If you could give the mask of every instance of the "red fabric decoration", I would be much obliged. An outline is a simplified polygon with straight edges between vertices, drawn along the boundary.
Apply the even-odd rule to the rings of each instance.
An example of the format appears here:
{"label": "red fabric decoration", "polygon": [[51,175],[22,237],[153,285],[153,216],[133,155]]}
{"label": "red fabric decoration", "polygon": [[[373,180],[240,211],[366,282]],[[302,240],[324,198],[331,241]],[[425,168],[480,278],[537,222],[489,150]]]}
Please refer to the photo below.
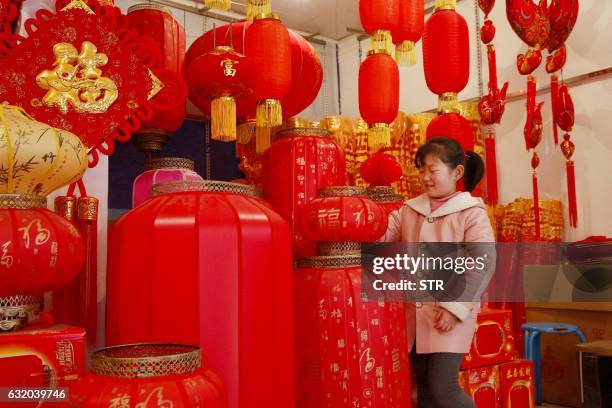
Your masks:
{"label": "red fabric decoration", "polygon": [[478,5],[485,15],[485,18],[488,18],[488,16],[492,10],[495,4],[495,0],[478,0]]}
{"label": "red fabric decoration", "polygon": [[380,49],[391,53],[391,47],[392,41],[391,32],[397,29],[400,19],[400,0],[359,0],[359,12],[361,23],[365,32],[371,36],[371,49]]}
{"label": "red fabric decoration", "polygon": [[19,8],[24,0],[0,0],[0,37],[6,34],[12,33],[12,28],[11,26],[16,20],[19,15]]}
{"label": "red fabric decoration", "polygon": [[572,99],[567,86],[564,82],[559,88],[557,96],[556,108],[556,120],[559,127],[563,130],[567,132],[571,132],[573,130],[575,114],[574,113],[574,107]]}
{"label": "red fabric decoration", "polygon": [[367,57],[360,66],[359,75],[359,107],[361,116],[370,127],[368,138],[368,142],[371,148],[390,145],[390,131],[388,125],[394,121],[399,111],[399,70],[396,63],[390,55],[383,51],[374,50],[369,52]]}
{"label": "red fabric decoration", "polygon": [[396,47],[396,59],[399,66],[408,65],[414,65],[416,62],[416,43],[421,39],[424,28],[424,2],[417,0],[399,0],[399,18],[397,27],[392,32],[393,41]]}
{"label": "red fabric decoration", "polygon": [[481,40],[484,44],[488,44],[492,42],[496,33],[496,29],[492,21],[490,20],[485,20],[484,24],[481,28],[480,35]]}
{"label": "red fabric decoration", "polygon": [[563,45],[571,33],[576,23],[579,11],[579,0],[555,0],[550,2],[547,12],[550,25],[550,32],[546,46],[549,52],[552,52],[563,46]]}
{"label": "red fabric decoration", "polygon": [[431,121],[426,132],[426,140],[428,141],[435,137],[449,137],[457,140],[465,151],[474,151],[474,139],[472,126],[470,122],[457,113],[446,113],[438,116]]}
{"label": "red fabric decoration", "polygon": [[0,250],[0,298],[17,294],[30,295],[40,294],[60,287],[68,283],[79,271],[83,263],[85,251],[83,240],[77,229],[62,217],[44,208],[33,208],[25,209],[5,208],[0,210],[0,242],[4,243]]}
{"label": "red fabric decoration", "polygon": [[403,172],[401,165],[396,160],[393,156],[383,151],[378,151],[361,164],[359,170],[363,179],[372,186],[388,186],[401,179]]}
{"label": "red fabric decoration", "polygon": [[[93,8],[88,10],[81,0],[73,0],[67,8],[54,14],[46,10],[39,10],[36,19],[26,21],[27,38],[14,35],[6,37],[0,46],[0,86],[2,99],[23,107],[35,119],[69,131],[79,136],[87,147],[92,148],[90,166],[95,166],[99,151],[105,154],[113,154],[115,140],[126,141],[140,128],[143,121],[151,120],[156,108],[173,102],[154,92],[157,88],[150,69],[157,66],[160,53],[154,42],[126,28],[127,20],[116,7],[102,7],[95,1],[90,2]],[[73,78],[69,87],[54,89],[53,78],[65,74]],[[78,68],[80,75],[88,75],[88,81],[95,81],[95,91],[87,87],[88,82],[73,76]],[[78,65],[81,60],[81,52],[89,65]],[[65,44],[56,49],[54,54],[54,47],[60,43]],[[54,64],[62,58],[65,64]],[[75,95],[75,87],[80,92]]]}
{"label": "red fabric decoration", "polygon": [[496,151],[495,134],[491,132],[487,132],[485,135],[485,149],[487,192],[487,203],[491,205],[496,205],[499,199],[498,184],[498,178],[496,162]]}
{"label": "red fabric decoration", "polygon": [[550,31],[550,25],[547,14],[547,0],[541,0],[537,6],[533,0],[506,0],[506,14],[511,27],[523,42],[532,47],[540,46],[544,47],[547,43]]}
{"label": "red fabric decoration", "polygon": [[567,57],[567,53],[565,45],[563,45],[553,53],[547,56],[546,69],[547,73],[553,73],[562,69],[566,62]]}

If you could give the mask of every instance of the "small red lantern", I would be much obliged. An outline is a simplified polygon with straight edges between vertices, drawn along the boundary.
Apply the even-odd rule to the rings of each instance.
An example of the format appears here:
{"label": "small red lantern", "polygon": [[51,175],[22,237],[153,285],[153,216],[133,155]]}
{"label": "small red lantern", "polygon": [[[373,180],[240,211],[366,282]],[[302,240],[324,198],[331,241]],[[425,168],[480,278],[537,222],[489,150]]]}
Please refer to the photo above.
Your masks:
{"label": "small red lantern", "polygon": [[359,11],[361,23],[365,31],[370,35],[371,41],[371,50],[384,50],[390,53],[393,40],[391,32],[397,30],[400,17],[400,0],[359,0]]}
{"label": "small red lantern", "polygon": [[429,89],[439,96],[439,112],[449,112],[454,111],[458,100],[458,93],[465,88],[469,79],[470,58],[469,47],[469,33],[466,21],[455,9],[455,0],[436,0],[436,12],[426,21],[423,37],[423,59],[426,82]]}
{"label": "small red lantern", "polygon": [[[250,60],[251,68],[253,91],[254,96],[257,100],[256,122],[258,127],[268,129],[282,124],[283,115],[281,102],[288,95],[292,81],[292,73],[291,48],[288,30],[282,23],[278,14],[270,13],[257,16],[247,31],[244,43],[245,53]],[[262,152],[270,145],[270,135],[268,131],[265,137],[257,136],[257,151]]]}
{"label": "small red lantern", "polygon": [[421,39],[424,28],[424,2],[420,0],[399,0],[399,19],[397,28],[392,33],[393,41],[395,45],[396,53],[396,60],[399,66],[411,65],[415,65],[416,61],[416,43]]}
{"label": "small red lantern", "polygon": [[373,149],[390,145],[391,132],[389,126],[395,119],[399,111],[399,68],[389,53],[383,50],[371,50],[361,65],[359,72],[359,108],[362,119],[369,124],[368,137],[368,145]]}

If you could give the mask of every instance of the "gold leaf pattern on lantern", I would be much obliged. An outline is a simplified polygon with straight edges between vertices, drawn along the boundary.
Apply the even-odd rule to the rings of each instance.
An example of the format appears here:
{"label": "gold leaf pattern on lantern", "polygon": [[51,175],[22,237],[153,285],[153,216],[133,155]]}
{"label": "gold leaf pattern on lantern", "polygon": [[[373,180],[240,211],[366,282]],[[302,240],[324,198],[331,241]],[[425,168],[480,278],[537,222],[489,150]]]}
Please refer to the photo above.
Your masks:
{"label": "gold leaf pattern on lantern", "polygon": [[148,100],[150,100],[158,94],[164,87],[164,85],[154,73],[149,69],[148,72],[149,77],[151,80],[151,89],[149,92],[148,96]]}
{"label": "gold leaf pattern on lantern", "polygon": [[84,0],[73,0],[68,4],[61,10],[62,12],[67,11],[74,9],[79,9],[83,10],[87,13],[92,15],[95,14],[92,9],[88,6]]}
{"label": "gold leaf pattern on lantern", "polygon": [[105,113],[117,99],[119,94],[116,84],[110,78],[104,77],[100,68],[108,64],[108,58],[106,54],[98,53],[95,44],[85,40],[81,45],[80,55],[75,46],[69,43],[57,43],[53,48],[53,52],[56,58],[53,69],[41,72],[36,78],[37,85],[48,92],[43,98],[42,103],[49,107],[57,107],[61,113],[66,114],[71,106],[78,112],[97,113]]}

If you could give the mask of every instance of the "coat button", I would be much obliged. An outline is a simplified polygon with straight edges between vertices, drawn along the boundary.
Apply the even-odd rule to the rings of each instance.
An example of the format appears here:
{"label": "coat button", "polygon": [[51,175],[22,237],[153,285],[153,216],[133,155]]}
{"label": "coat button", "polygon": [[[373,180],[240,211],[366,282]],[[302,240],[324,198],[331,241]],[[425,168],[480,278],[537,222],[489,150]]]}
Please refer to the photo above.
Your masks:
{"label": "coat button", "polygon": [[427,220],[429,223],[433,223],[435,220],[435,218],[433,217],[428,217]]}
{"label": "coat button", "polygon": [[422,306],[422,302],[416,302],[415,305],[417,308],[421,308]]}

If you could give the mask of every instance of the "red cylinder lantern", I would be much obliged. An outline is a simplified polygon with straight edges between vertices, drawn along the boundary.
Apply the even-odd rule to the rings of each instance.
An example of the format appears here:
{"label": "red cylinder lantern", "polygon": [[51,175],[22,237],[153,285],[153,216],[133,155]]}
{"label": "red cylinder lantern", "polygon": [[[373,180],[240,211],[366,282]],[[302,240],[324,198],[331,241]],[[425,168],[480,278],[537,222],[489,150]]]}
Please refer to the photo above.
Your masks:
{"label": "red cylinder lantern", "polygon": [[[292,301],[291,240],[286,222],[265,203],[257,198],[256,190],[246,185],[210,181],[206,182],[169,182],[155,187],[156,193],[162,193],[124,215],[114,226],[110,240],[107,291],[107,344],[112,345],[150,341],[200,344],[209,367],[220,376],[228,392],[228,407],[265,406],[274,401],[279,406],[288,407],[294,405],[294,386],[292,337],[293,333]],[[138,243],[138,251],[134,251],[134,243]]]}
{"label": "red cylinder lantern", "polygon": [[368,143],[371,148],[390,145],[391,134],[389,125],[395,120],[399,111],[399,71],[396,63],[388,52],[380,50],[371,50],[361,65],[359,72],[359,108],[362,119],[369,124],[368,137]]}
{"label": "red cylinder lantern", "polygon": [[453,111],[457,103],[458,93],[465,88],[469,79],[469,66],[470,62],[469,47],[469,35],[467,23],[463,17],[454,10],[454,1],[442,0],[437,0],[436,11],[426,22],[423,37],[423,59],[426,83],[429,89],[439,96],[439,112],[446,112]]}
{"label": "red cylinder lantern", "polygon": [[123,406],[137,407],[162,406],[177,408],[185,408],[198,406],[214,408],[226,407],[223,385],[220,379],[211,371],[202,367],[201,353],[198,347],[179,344],[143,344],[114,347],[100,350],[93,354],[90,373],[70,387],[70,406],[102,407]]}
{"label": "red cylinder lantern", "polygon": [[309,128],[297,128],[280,132],[277,139],[263,155],[264,171],[264,188],[265,198],[272,206],[290,225],[293,233],[294,251],[294,258],[316,255],[316,244],[305,240],[299,229],[297,216],[301,208],[317,197],[319,189],[330,186],[345,185],[346,167],[343,151],[330,137],[329,133],[323,129]]}
{"label": "red cylinder lantern", "polygon": [[359,0],[359,11],[361,23],[364,29],[371,36],[371,50],[384,50],[391,53],[392,37],[391,33],[398,28],[400,13],[400,0]]}
{"label": "red cylinder lantern", "polygon": [[421,39],[424,28],[424,2],[419,0],[399,0],[399,19],[397,28],[392,33],[393,41],[395,45],[396,55],[396,60],[399,66],[411,65],[415,65],[416,61],[416,43]]}
{"label": "red cylinder lantern", "polygon": [[30,196],[6,194],[1,194],[0,200],[0,237],[0,297],[19,294],[28,295],[40,294],[63,286],[76,276],[84,261],[85,250],[82,238],[75,226],[60,216],[46,209],[46,200]]}
{"label": "red cylinder lantern", "polygon": [[[159,45],[161,52],[161,70],[158,76],[160,80],[167,84],[162,90],[165,100],[173,102],[168,105],[158,108],[153,119],[143,123],[141,129],[135,136],[135,141],[141,150],[150,151],[157,151],[161,150],[171,134],[181,127],[186,115],[186,108],[187,88],[183,81],[175,75],[181,72],[185,54],[186,44],[186,38],[185,29],[176,21],[167,7],[151,3],[144,3],[133,6],[128,9],[128,17],[129,27],[137,30],[141,35],[145,35],[153,39],[155,43]],[[164,81],[164,69],[169,71],[169,77],[173,81]]]}
{"label": "red cylinder lantern", "polygon": [[[273,13],[258,15],[247,32],[244,42],[245,52],[251,63],[251,69],[254,80],[252,82],[254,96],[258,102],[256,116],[257,126],[261,128],[270,128],[281,125],[283,116],[281,102],[288,95],[292,81],[292,73],[291,48],[288,29],[281,23],[279,15]],[[270,145],[269,132],[267,132],[267,137],[258,137],[258,152],[262,152]]]}

